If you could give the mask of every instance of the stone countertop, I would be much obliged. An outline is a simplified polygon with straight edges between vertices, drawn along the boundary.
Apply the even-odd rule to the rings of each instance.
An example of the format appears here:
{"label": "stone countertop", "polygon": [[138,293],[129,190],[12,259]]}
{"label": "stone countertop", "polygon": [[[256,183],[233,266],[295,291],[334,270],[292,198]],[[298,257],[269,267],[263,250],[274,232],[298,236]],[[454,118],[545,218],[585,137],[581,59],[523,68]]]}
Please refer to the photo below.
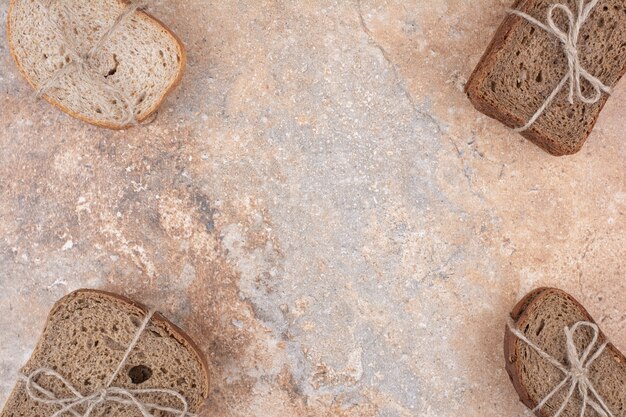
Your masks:
{"label": "stone countertop", "polygon": [[208,357],[213,385],[204,416],[313,417],[497,416],[522,414],[523,409],[503,368],[502,339],[507,311],[528,291],[541,285],[558,286],[579,298],[618,347],[626,350],[626,149],[623,114],[626,79],[617,86],[585,148],[578,155],[556,159],[472,108],[461,90],[510,4],[509,0],[216,1],[196,0],[161,2],[151,10],[186,42],[190,63],[181,87],[165,102],[156,121],[144,127],[115,132],[88,126],[33,98],[33,92],[21,78],[8,52],[4,27],[9,0],[0,0],[0,107],[0,405],[6,400],[20,367],[30,355],[53,301],[72,290],[88,286],[116,291],[157,307],[192,334]]}

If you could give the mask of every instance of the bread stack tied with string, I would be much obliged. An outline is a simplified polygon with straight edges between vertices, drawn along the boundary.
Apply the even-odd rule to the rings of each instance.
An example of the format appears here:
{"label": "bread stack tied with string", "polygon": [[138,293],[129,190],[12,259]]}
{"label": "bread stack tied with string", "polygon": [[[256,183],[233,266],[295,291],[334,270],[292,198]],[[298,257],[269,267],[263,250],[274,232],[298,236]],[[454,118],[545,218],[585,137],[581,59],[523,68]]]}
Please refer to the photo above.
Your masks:
{"label": "bread stack tied with string", "polygon": [[209,381],[205,360],[200,350],[184,332],[160,314],[122,296],[95,290],[79,290],[64,297],[55,304],[50,313],[43,332],[31,357],[22,370],[0,417],[100,417],[113,416],[136,417],[195,417],[208,395]]}
{"label": "bread stack tied with string", "polygon": [[504,349],[507,371],[521,401],[539,417],[626,417],[626,358],[607,338],[582,305],[567,293],[555,288],[539,288],[526,295],[512,310],[505,330]]}
{"label": "bread stack tied with string", "polygon": [[72,116],[92,124],[113,129],[122,129],[141,123],[154,114],[165,98],[180,81],[185,67],[185,53],[182,43],[166,26],[143,10],[148,4],[148,0],[11,0],[7,24],[7,36],[11,52],[20,71],[35,90],[35,94]]}
{"label": "bread stack tied with string", "polygon": [[626,71],[626,5],[624,0],[516,0],[466,85],[466,91],[471,101],[478,110],[514,129],[545,150],[555,155],[566,155],[578,152],[592,131],[601,111],[619,80]]}

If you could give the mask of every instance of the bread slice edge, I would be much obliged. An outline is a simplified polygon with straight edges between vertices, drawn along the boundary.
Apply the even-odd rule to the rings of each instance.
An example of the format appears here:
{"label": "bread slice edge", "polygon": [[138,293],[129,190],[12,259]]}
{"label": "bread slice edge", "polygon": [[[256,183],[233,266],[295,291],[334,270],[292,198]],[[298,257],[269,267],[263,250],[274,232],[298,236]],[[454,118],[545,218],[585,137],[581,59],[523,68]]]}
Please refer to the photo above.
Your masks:
{"label": "bread slice edge", "polygon": [[[515,16],[507,13],[495,32],[485,51],[476,65],[465,86],[465,92],[468,98],[475,108],[486,115],[499,121],[509,127],[513,127],[515,124],[522,125],[523,121],[504,109],[500,109],[496,108],[482,98],[480,91],[480,87],[486,75],[485,68],[491,68],[497,59],[496,52],[501,49],[503,45],[517,26],[521,23],[521,19],[515,19]],[[526,0],[516,0],[511,7],[513,9],[525,9],[521,6]]]}
{"label": "bread slice edge", "polygon": [[[547,296],[555,293],[565,297],[572,301],[580,310],[586,320],[592,323],[597,324],[585,308],[575,298],[564,291],[556,288],[546,287],[541,287],[530,292],[515,305],[510,314],[518,329],[524,327],[528,318],[533,311],[538,301]],[[532,411],[538,404],[531,399],[526,388],[521,384],[520,379],[521,372],[519,366],[521,361],[517,361],[515,356],[517,351],[518,343],[524,343],[517,338],[510,330],[507,325],[505,330],[504,345],[505,368],[515,389],[519,396],[521,402]],[[606,347],[611,353],[626,364],[626,358],[613,344],[609,342]],[[607,338],[600,328],[598,339],[598,343],[602,343]],[[542,410],[538,410],[534,413],[539,417],[551,417]]]}
{"label": "bread slice edge", "polygon": [[[187,62],[186,50],[183,43],[178,36],[157,18],[142,10],[136,10],[139,16],[158,25],[170,36],[177,48],[177,51],[180,57],[180,63],[178,73],[176,77],[165,90],[159,100],[147,111],[145,115],[137,119],[138,124],[148,120],[158,109],[167,97],[180,83],[186,68]],[[44,94],[42,98],[72,117],[82,121],[96,126],[113,130],[122,130],[133,126],[128,124],[124,125],[115,124],[104,121],[92,119],[73,111],[57,101]],[[31,87],[36,90],[38,87],[31,79],[19,60],[14,48],[11,24],[11,18],[14,6],[16,0],[10,0],[9,9],[7,15],[6,27],[9,46],[9,50],[17,66],[19,71]],[[121,3],[127,6],[128,2],[124,0],[116,0]]]}
{"label": "bread slice edge", "polygon": [[[101,290],[93,289],[79,289],[68,294],[57,301],[50,310],[43,329],[31,356],[26,365],[30,366],[35,353],[40,350],[43,343],[43,336],[51,319],[59,308],[60,308],[69,300],[82,296],[95,296],[122,302],[126,306],[140,315],[144,316],[148,314],[150,310],[143,304],[121,295]],[[162,328],[172,337],[195,356],[202,369],[203,393],[203,399],[207,399],[209,392],[209,384],[208,367],[206,359],[201,350],[193,340],[181,329],[166,318],[160,312],[155,312],[152,318],[151,323]],[[17,383],[8,399],[7,404],[20,387]],[[194,404],[198,408],[203,404]]]}

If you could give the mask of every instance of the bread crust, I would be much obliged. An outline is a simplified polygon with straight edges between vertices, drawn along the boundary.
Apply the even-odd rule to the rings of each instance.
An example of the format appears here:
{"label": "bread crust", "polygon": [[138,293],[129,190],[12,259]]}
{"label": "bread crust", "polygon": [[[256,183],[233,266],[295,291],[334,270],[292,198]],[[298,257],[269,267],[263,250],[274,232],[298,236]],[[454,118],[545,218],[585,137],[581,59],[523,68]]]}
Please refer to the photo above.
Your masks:
{"label": "bread crust", "polygon": [[[498,53],[516,29],[525,22],[523,18],[512,14],[507,14],[470,77],[465,87],[466,94],[476,109],[482,113],[501,122],[510,128],[514,128],[525,125],[528,121],[511,112],[508,108],[494,107],[481,96],[481,87],[488,74],[487,69],[492,68],[493,64],[498,58]],[[595,117],[589,128],[585,133],[583,139],[577,143],[575,148],[560,147],[558,139],[550,136],[548,132],[543,132],[535,126],[519,134],[554,156],[561,156],[575,154],[581,149],[597,122],[599,117]],[[516,0],[511,8],[527,13],[535,4],[537,0]],[[608,100],[607,95],[603,94],[599,102],[599,115]],[[621,72],[620,79],[626,72],[626,63]]]}
{"label": "bread crust", "polygon": [[[536,303],[545,297],[555,293],[567,298],[573,302],[580,310],[586,320],[595,324],[594,320],[584,307],[575,298],[563,291],[556,288],[543,287],[533,290],[517,303],[509,315],[515,322],[517,328],[524,328],[527,320],[536,305]],[[518,348],[518,343],[523,343],[510,330],[507,325],[505,329],[504,346],[505,367],[511,381],[520,398],[520,401],[532,411],[538,404],[531,399],[526,387],[523,386],[520,380],[521,370],[521,361],[517,361],[516,353]],[[626,364],[626,359],[622,353],[612,344],[608,343],[605,349],[609,351],[619,361]],[[600,328],[598,339],[598,343],[603,343],[606,339],[606,337]],[[551,417],[542,410],[538,410],[534,413],[539,417]]]}
{"label": "bread crust", "polygon": [[[206,399],[209,393],[209,384],[208,367],[206,359],[201,350],[193,340],[181,329],[166,318],[160,312],[155,312],[150,322],[161,327],[172,337],[182,344],[185,348],[193,353],[201,365],[203,372],[203,380],[204,384],[203,391],[203,398]],[[80,289],[66,295],[55,303],[49,312],[44,329],[45,329],[57,310],[67,303],[71,299],[79,297],[83,295],[89,295],[107,299],[112,299],[121,302],[133,310],[139,315],[145,317],[151,310],[141,303],[121,295],[101,290],[91,289]],[[44,339],[40,337],[34,350],[34,353],[39,352]],[[18,389],[17,384],[13,391]],[[196,404],[198,408],[202,404]],[[30,359],[29,362],[26,366],[30,366]],[[32,357],[36,356],[33,353]]]}
{"label": "bread crust", "polygon": [[[137,13],[146,20],[159,26],[173,39],[180,57],[180,68],[176,78],[170,84],[166,89],[158,101],[150,108],[146,114],[136,121],[140,123],[150,118],[158,109],[169,94],[180,84],[186,68],[187,60],[186,51],[183,43],[177,35],[158,19],[150,14],[142,10],[138,10],[134,13]],[[41,96],[49,103],[55,106],[70,116],[85,122],[96,126],[113,130],[122,130],[133,126],[129,124],[125,125],[117,125],[107,122],[98,120],[94,120],[75,112],[45,94]],[[17,66],[19,71],[33,89],[39,88],[28,75],[18,58],[14,48],[11,24],[11,17],[16,0],[11,0],[7,17],[7,36],[10,52]],[[125,0],[116,0],[121,4],[126,5],[130,3]]]}

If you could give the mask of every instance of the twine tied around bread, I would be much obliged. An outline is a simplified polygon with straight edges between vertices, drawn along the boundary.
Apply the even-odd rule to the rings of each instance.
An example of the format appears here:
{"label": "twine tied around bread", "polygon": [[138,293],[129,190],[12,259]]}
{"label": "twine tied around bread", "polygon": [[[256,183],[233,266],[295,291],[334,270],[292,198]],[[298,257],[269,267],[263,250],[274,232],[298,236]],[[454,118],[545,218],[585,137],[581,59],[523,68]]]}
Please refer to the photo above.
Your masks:
{"label": "twine tied around bread", "polygon": [[[538,403],[533,412],[541,410],[547,403],[551,399],[569,383],[570,384],[565,397],[559,408],[552,417],[559,417],[574,397],[574,393],[577,389],[582,401],[579,417],[584,417],[587,407],[591,407],[600,417],[615,417],[595,388],[589,377],[589,369],[592,364],[602,353],[608,344],[608,340],[599,346],[592,355],[592,352],[597,343],[600,331],[596,324],[585,321],[578,322],[569,327],[564,328],[566,343],[567,360],[569,364],[569,368],[547,353],[526,337],[524,333],[519,330],[513,320],[510,317],[507,326],[514,335],[535,351],[544,359],[554,366],[565,375],[564,379]],[[591,329],[592,339],[582,352],[579,352],[574,340],[574,336],[582,326]]]}
{"label": "twine tied around bread", "polygon": [[[569,83],[568,102],[574,105],[574,97],[587,104],[593,104],[599,101],[603,93],[610,94],[612,90],[596,77],[591,74],[581,65],[578,48],[578,40],[581,29],[600,0],[591,0],[587,4],[585,0],[576,0],[577,8],[576,15],[566,4],[554,3],[547,10],[547,25],[527,14],[518,10],[509,10],[510,13],[521,17],[550,34],[556,37],[560,42],[567,59],[568,71],[545,101],[524,126],[514,129],[518,133],[529,129],[546,110],[565,85]],[[564,31],[558,27],[554,20],[554,14],[558,9],[565,14],[568,20],[568,29]],[[594,94],[588,97],[583,94],[582,87],[583,79],[594,89]]]}
{"label": "twine tied around bread", "polygon": [[[124,367],[129,357],[148,325],[155,311],[151,310],[146,316],[116,369],[107,380],[104,386],[87,395],[83,394],[77,389],[63,376],[55,370],[43,367],[35,370],[28,375],[21,376],[26,386],[26,393],[32,400],[44,404],[56,405],[62,408],[48,417],[60,417],[69,412],[75,417],[89,417],[98,406],[108,403],[115,403],[136,408],[141,413],[142,417],[153,417],[152,411],[159,411],[172,414],[181,417],[198,417],[188,411],[189,405],[184,396],[174,390],[157,388],[151,389],[130,389],[112,386],[116,378]],[[72,394],[67,397],[60,398],[50,391],[41,386],[36,380],[43,375],[53,378],[63,385]],[[176,400],[182,405],[179,409],[143,401],[138,397],[146,394],[161,394]],[[79,407],[85,410],[79,411]]]}
{"label": "twine tied around bread", "polygon": [[[63,2],[63,0],[51,0],[46,6],[39,0],[35,0],[44,11],[46,18],[55,34],[61,42],[67,52],[71,56],[71,60],[41,83],[37,89],[37,97],[40,97],[52,89],[58,86],[58,82],[73,71],[78,71],[84,75],[84,81],[96,89],[101,89],[109,93],[114,99],[114,103],[121,102],[125,104],[125,111],[119,123],[124,126],[138,124],[136,117],[134,103],[122,90],[104,81],[102,74],[96,74],[90,66],[90,60],[99,53],[102,48],[111,37],[132,15],[135,11],[147,7],[149,0],[130,0],[124,11],[119,15],[113,24],[86,53],[80,53],[70,38],[69,39],[58,23],[52,19],[52,14],[49,6],[54,2],[63,9],[64,15],[69,17],[72,13]],[[115,111],[111,108],[109,100],[94,93],[94,100],[85,104],[90,105],[95,104],[99,112],[110,118],[115,118]],[[74,95],[80,101],[86,102],[79,91],[74,87],[69,89],[69,93]]]}

